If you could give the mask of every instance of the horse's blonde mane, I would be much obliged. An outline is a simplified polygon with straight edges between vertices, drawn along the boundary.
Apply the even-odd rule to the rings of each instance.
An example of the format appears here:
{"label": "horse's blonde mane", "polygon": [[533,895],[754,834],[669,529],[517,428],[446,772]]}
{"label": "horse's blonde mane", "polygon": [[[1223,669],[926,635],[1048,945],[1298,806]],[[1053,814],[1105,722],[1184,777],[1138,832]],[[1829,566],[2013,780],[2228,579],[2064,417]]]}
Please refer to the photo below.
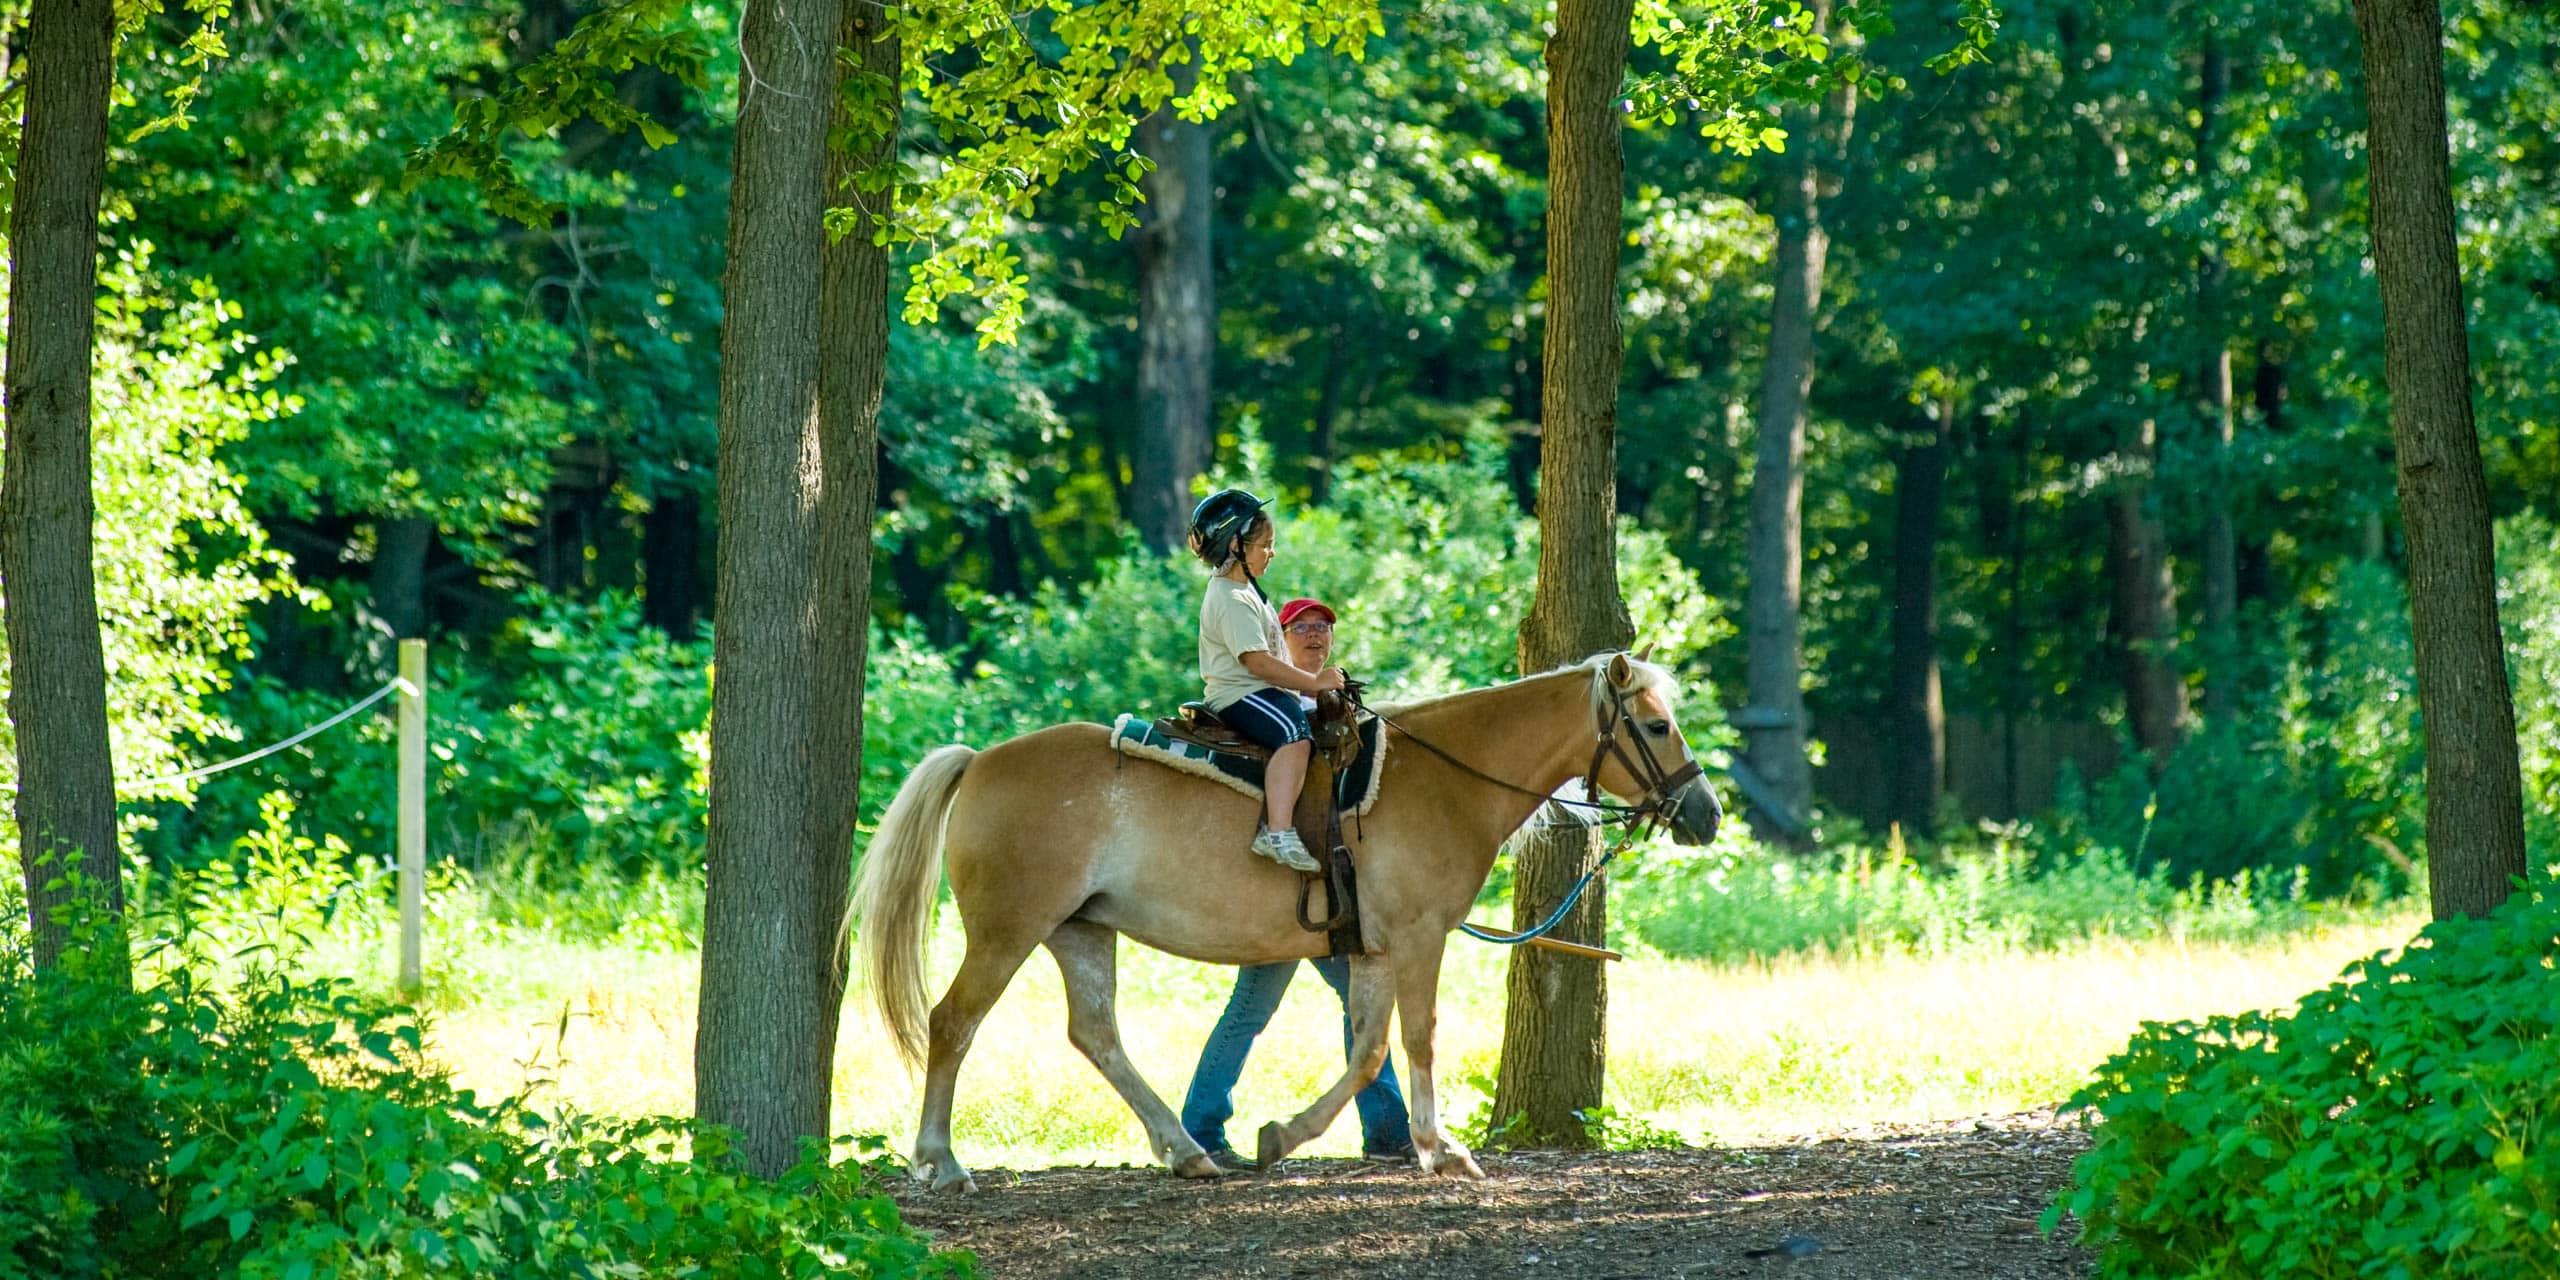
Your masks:
{"label": "horse's blonde mane", "polygon": [[1633,674],[1632,692],[1654,691],[1669,705],[1676,697],[1676,683],[1667,668],[1619,651],[1605,650],[1547,671],[1498,684],[1396,703],[1376,706],[1381,715],[1396,716],[1435,708],[1468,699],[1498,693],[1518,685],[1576,671],[1588,673],[1590,705],[1596,718],[1611,706],[1607,669],[1611,660],[1624,655]]}

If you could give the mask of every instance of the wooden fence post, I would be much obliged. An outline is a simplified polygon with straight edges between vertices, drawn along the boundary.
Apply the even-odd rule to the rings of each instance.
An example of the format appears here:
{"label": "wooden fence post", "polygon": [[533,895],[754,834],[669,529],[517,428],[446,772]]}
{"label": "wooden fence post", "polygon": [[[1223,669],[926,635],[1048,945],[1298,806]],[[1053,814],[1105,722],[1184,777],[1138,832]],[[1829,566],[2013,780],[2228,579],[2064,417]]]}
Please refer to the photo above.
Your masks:
{"label": "wooden fence post", "polygon": [[425,834],[425,733],[427,668],[425,640],[404,638],[399,645],[399,673],[402,686],[399,697],[398,889],[400,912],[400,987],[414,995],[422,986],[423,885]]}

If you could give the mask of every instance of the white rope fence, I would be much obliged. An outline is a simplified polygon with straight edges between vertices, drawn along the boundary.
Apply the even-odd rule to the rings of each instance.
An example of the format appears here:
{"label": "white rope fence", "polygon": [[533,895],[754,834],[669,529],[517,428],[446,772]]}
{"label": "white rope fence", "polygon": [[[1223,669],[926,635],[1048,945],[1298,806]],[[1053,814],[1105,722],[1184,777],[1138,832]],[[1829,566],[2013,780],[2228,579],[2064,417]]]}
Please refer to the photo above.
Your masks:
{"label": "white rope fence", "polygon": [[[399,674],[348,707],[280,741],[224,761],[164,777],[116,785],[120,795],[129,797],[138,792],[197,781],[289,750],[348,721],[393,694],[399,694],[399,790],[396,859],[401,920],[400,969],[403,988],[415,992],[422,980],[425,768],[425,694],[428,675],[424,640],[400,641]],[[0,779],[0,795],[19,791],[16,779]]]}
{"label": "white rope fence", "polygon": [[[409,689],[405,681],[395,677],[360,700],[330,717],[278,742],[234,758],[173,775],[140,781],[117,783],[118,791],[126,795],[160,787],[195,781],[246,765],[292,748],[335,727],[389,696]],[[19,789],[15,779],[0,779],[0,791],[14,792]]]}

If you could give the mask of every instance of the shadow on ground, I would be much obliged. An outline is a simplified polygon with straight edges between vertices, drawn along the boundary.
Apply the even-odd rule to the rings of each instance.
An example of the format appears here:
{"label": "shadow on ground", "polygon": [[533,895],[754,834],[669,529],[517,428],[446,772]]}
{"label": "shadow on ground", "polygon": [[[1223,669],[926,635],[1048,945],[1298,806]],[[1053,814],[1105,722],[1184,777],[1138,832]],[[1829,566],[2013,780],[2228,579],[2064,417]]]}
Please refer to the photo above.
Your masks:
{"label": "shadow on ground", "polygon": [[1071,1168],[1018,1173],[983,1169],[975,1196],[933,1196],[912,1187],[898,1194],[909,1220],[949,1247],[975,1250],[985,1275],[1005,1280],[1222,1276],[1537,1277],[1745,1277],[2078,1278],[2091,1273],[2089,1253],[2038,1233],[2035,1222],[2088,1142],[2077,1125],[2043,1112],[1942,1124],[1864,1129],[1761,1146],[1573,1155],[1483,1154],[1488,1180],[1478,1187],[1429,1178],[1412,1169],[1341,1160],[1289,1160],[1269,1172],[1204,1183],[1183,1181],[1155,1168]]}

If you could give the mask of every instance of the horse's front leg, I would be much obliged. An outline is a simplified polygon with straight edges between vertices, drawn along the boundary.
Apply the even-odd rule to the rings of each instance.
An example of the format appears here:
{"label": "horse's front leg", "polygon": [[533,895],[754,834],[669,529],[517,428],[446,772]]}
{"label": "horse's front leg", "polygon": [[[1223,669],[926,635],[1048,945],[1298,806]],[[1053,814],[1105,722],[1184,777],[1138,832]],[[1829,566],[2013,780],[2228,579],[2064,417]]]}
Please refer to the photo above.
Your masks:
{"label": "horse's front leg", "polygon": [[1394,957],[1397,1008],[1406,1051],[1411,1130],[1419,1164],[1428,1172],[1480,1181],[1484,1175],[1466,1147],[1446,1134],[1437,1112],[1434,1055],[1437,987],[1447,935],[1442,934],[1398,951]]}
{"label": "horse's front leg", "polygon": [[1382,960],[1356,956],[1350,960],[1350,987],[1347,1005],[1353,1031],[1344,1074],[1315,1103],[1285,1123],[1267,1123],[1258,1134],[1257,1161],[1266,1167],[1324,1132],[1352,1098],[1373,1081],[1384,1064],[1394,999],[1393,974]]}

